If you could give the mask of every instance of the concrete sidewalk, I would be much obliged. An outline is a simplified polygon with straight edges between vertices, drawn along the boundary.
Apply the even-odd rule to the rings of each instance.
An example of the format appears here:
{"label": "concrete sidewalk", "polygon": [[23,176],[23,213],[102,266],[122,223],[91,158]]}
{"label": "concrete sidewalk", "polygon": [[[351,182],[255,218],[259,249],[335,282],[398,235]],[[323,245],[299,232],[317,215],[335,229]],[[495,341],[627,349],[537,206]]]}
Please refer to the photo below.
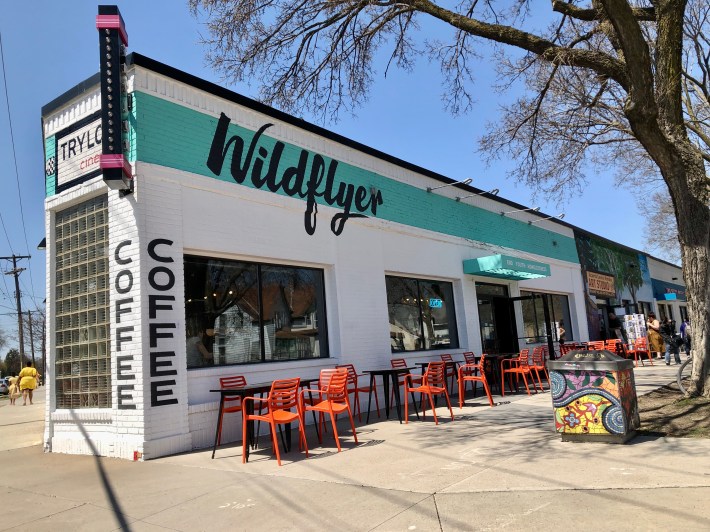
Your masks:
{"label": "concrete sidewalk", "polygon": [[[710,440],[639,437],[624,445],[562,443],[553,430],[550,393],[530,397],[523,395],[505,396],[505,402],[491,409],[483,399],[470,400],[464,410],[454,409],[456,419],[452,423],[440,406],[440,426],[413,419],[407,424],[381,420],[358,427],[359,446],[348,435],[343,452],[338,454],[331,438],[318,448],[312,426],[308,428],[311,457],[294,450],[284,456],[284,466],[279,468],[267,447],[252,454],[248,464],[242,465],[240,446],[223,446],[212,461],[207,450],[142,463],[90,457],[44,454],[40,445],[0,451],[2,498],[6,511],[0,523],[0,530],[186,530],[521,530],[535,527],[550,530],[665,530],[710,529],[708,502],[710,495]],[[675,366],[656,365],[635,370],[639,396],[673,380]],[[17,414],[5,401],[0,408],[0,439],[5,443],[8,416]]]}

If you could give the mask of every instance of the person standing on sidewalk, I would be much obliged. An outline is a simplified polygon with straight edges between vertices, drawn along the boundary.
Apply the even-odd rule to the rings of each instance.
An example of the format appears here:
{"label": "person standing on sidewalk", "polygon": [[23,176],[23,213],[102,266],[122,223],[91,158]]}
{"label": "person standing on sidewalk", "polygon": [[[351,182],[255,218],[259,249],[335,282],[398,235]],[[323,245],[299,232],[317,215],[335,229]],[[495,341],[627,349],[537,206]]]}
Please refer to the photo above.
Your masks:
{"label": "person standing on sidewalk", "polygon": [[666,345],[665,354],[665,361],[666,365],[670,365],[670,356],[673,352],[676,364],[680,364],[681,362],[680,358],[678,338],[676,337],[675,322],[669,318],[666,318],[661,328],[661,334]]}
{"label": "person standing on sidewalk", "polygon": [[23,406],[26,406],[28,396],[31,406],[33,403],[33,392],[37,385],[37,381],[39,374],[35,368],[33,368],[31,362],[28,361],[25,367],[21,371],[19,375],[20,383],[20,388],[23,398]]}
{"label": "person standing on sidewalk", "polygon": [[17,397],[19,397],[20,393],[19,384],[19,378],[14,374],[8,378],[9,387],[8,388],[9,395],[10,405],[15,405]]}
{"label": "person standing on sidewalk", "polygon": [[651,312],[648,316],[647,322],[648,338],[649,350],[651,351],[652,355],[661,358],[661,354],[664,350],[663,344],[663,340],[660,334],[660,324],[656,317],[655,313]]}

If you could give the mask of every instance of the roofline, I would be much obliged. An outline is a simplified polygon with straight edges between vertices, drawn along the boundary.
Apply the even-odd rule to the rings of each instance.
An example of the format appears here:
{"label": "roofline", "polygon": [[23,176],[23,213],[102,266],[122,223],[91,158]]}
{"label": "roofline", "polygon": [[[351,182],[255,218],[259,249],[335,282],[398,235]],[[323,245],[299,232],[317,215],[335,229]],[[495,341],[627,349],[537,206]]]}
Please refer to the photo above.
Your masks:
{"label": "roofline", "polygon": [[[274,108],[226,88],[133,51],[126,57],[126,64],[140,66],[165,76],[190,85],[219,97],[330,140],[424,176],[446,184],[450,184],[466,192],[479,194],[502,204],[518,209],[530,208],[499,196],[489,195],[479,188],[458,183],[453,179],[433,171],[406,161],[334,132]],[[42,107],[42,117],[56,110],[101,83],[98,72]],[[655,257],[645,252],[634,249],[568,223],[552,216],[549,221],[572,230],[594,237],[632,252],[641,253],[670,266],[679,267],[674,264]],[[550,216],[546,213],[538,212],[539,217]]]}
{"label": "roofline", "polygon": [[93,75],[76,85],[45,105],[41,109],[41,116],[43,118],[67,104],[71,101],[85,93],[95,89],[100,83],[100,73],[97,73]]}

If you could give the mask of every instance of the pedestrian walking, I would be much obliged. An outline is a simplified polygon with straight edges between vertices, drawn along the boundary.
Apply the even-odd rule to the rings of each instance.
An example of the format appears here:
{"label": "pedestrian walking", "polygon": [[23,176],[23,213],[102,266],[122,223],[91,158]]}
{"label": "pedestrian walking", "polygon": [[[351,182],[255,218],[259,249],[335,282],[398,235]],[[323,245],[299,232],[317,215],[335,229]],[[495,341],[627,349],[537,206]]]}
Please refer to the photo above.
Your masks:
{"label": "pedestrian walking", "polygon": [[40,376],[36,369],[32,367],[32,363],[28,361],[25,367],[20,372],[19,376],[20,382],[19,386],[23,397],[23,406],[27,406],[27,399],[29,398],[30,404],[33,404],[33,392],[37,385],[37,380]]}
{"label": "pedestrian walking", "polygon": [[10,405],[16,405],[16,400],[20,395],[20,391],[18,383],[19,381],[18,375],[14,374],[8,378],[8,382],[9,386],[8,389],[9,395]]}

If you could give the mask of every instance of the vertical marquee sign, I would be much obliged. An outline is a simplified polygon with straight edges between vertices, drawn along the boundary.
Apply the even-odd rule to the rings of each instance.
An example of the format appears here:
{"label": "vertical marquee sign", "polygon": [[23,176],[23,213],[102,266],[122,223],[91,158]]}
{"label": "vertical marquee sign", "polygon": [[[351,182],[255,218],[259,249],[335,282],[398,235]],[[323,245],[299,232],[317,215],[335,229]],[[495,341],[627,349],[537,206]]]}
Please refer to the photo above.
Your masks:
{"label": "vertical marquee sign", "polygon": [[124,23],[117,6],[99,6],[96,24],[99,33],[100,71],[102,150],[100,157],[100,165],[105,183],[111,188],[124,191],[132,189],[132,172],[124,153],[124,135],[128,130],[128,104],[126,90],[125,49],[128,44],[128,39]]}

